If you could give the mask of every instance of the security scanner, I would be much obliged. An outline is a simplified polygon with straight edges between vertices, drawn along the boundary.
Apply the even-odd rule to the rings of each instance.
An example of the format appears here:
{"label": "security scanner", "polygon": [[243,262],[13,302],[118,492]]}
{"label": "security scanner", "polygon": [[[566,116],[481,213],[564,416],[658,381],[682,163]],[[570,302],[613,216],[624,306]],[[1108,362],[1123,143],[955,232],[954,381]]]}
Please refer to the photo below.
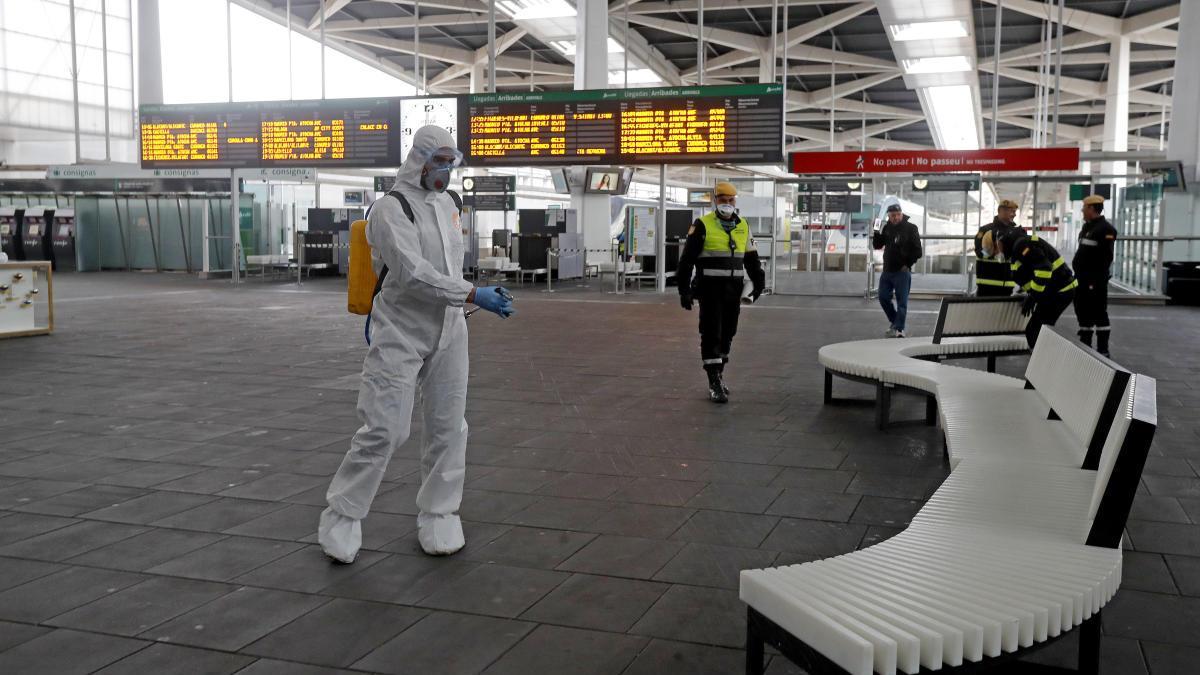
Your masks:
{"label": "security scanner", "polygon": [[20,234],[24,208],[0,207],[0,248],[6,255],[10,261],[24,260],[23,249],[20,244]]}
{"label": "security scanner", "polygon": [[50,249],[54,272],[60,272],[76,271],[78,268],[77,259],[75,210],[71,208],[62,208],[53,210],[52,220],[48,215],[49,228],[51,241]]}
{"label": "security scanner", "polygon": [[30,261],[51,261],[50,242],[50,236],[47,219],[53,217],[53,210],[42,207],[27,207],[24,212],[21,229],[20,242],[23,253],[23,259]]}

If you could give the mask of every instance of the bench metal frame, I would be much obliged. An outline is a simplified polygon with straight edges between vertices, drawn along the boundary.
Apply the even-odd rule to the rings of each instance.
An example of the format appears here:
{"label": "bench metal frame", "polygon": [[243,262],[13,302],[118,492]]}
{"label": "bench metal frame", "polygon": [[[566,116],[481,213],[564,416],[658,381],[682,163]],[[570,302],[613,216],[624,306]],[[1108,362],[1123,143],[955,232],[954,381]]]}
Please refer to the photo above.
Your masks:
{"label": "bench metal frame", "polygon": [[[1155,380],[1144,376],[1136,376],[1132,419],[1115,461],[1085,545],[1118,549],[1155,432],[1157,421]],[[763,675],[765,668],[765,645],[770,644],[794,663],[804,668],[812,675],[848,675],[847,671],[753,608],[748,606],[746,649],[746,675]],[[1021,662],[1021,672],[1042,673],[1082,673],[1096,675],[1100,672],[1101,612],[1096,612],[1079,626],[1079,650],[1076,670]],[[1026,648],[954,667],[946,667],[936,672],[960,674],[985,672],[1000,668],[1055,642],[1073,631],[1066,631],[1058,636]],[[934,672],[922,667],[920,673]]]}

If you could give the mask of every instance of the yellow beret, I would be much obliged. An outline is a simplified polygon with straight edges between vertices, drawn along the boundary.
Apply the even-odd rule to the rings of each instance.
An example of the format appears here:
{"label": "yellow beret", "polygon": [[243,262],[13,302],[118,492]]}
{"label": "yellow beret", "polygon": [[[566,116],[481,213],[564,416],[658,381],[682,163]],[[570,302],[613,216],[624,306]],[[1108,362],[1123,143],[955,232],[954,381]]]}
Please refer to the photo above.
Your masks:
{"label": "yellow beret", "polygon": [[1091,195],[1083,198],[1083,204],[1088,205],[1100,205],[1104,204],[1105,200],[1102,196],[1096,195]]}
{"label": "yellow beret", "polygon": [[999,205],[1000,208],[1018,209],[1019,207],[1017,203],[1013,200],[1005,199],[1000,202]]}
{"label": "yellow beret", "polygon": [[737,196],[738,192],[735,186],[728,182],[723,181],[717,183],[714,190],[714,196]]}

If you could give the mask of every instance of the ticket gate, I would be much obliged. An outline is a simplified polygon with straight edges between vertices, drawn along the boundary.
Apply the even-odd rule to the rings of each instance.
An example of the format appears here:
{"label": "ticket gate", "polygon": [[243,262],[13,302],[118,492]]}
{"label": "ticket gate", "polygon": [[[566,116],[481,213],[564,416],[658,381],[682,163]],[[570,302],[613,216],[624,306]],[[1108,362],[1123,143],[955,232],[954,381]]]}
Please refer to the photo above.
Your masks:
{"label": "ticket gate", "polygon": [[50,227],[51,247],[53,269],[57,272],[70,272],[77,271],[75,210],[70,208],[54,209]]}
{"label": "ticket gate", "polygon": [[29,207],[24,210],[21,231],[21,245],[24,260],[33,261],[51,261],[50,248],[50,239],[47,218],[53,216],[53,210],[40,207]]}
{"label": "ticket gate", "polygon": [[20,235],[24,208],[0,207],[0,248],[6,255],[10,261],[24,260],[23,250],[20,244]]}

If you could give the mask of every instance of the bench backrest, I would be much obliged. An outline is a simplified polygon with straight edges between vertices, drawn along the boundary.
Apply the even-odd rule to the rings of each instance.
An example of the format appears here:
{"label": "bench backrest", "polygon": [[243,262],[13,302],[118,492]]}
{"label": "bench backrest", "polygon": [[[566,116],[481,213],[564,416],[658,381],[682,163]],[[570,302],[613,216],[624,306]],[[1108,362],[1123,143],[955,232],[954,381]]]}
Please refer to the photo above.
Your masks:
{"label": "bench backrest", "polygon": [[1131,373],[1111,361],[1044,326],[1029,361],[1026,373],[1027,386],[1036,390],[1051,409],[1051,415],[1059,417],[1086,449],[1085,456],[1081,460],[1081,468],[1095,469]]}
{"label": "bench backrest", "polygon": [[1024,333],[1028,318],[1021,314],[1021,304],[1022,298],[1013,296],[1007,297],[980,297],[944,298],[941,303],[937,322],[932,340],[933,344],[940,344],[943,338],[1007,335],[1019,335]]}
{"label": "bench backrest", "polygon": [[1089,512],[1090,528],[1086,541],[1088,545],[1116,548],[1120,545],[1121,539],[1157,424],[1156,397],[1156,380],[1143,375],[1136,375],[1128,381],[1098,462],[1096,479]]}

